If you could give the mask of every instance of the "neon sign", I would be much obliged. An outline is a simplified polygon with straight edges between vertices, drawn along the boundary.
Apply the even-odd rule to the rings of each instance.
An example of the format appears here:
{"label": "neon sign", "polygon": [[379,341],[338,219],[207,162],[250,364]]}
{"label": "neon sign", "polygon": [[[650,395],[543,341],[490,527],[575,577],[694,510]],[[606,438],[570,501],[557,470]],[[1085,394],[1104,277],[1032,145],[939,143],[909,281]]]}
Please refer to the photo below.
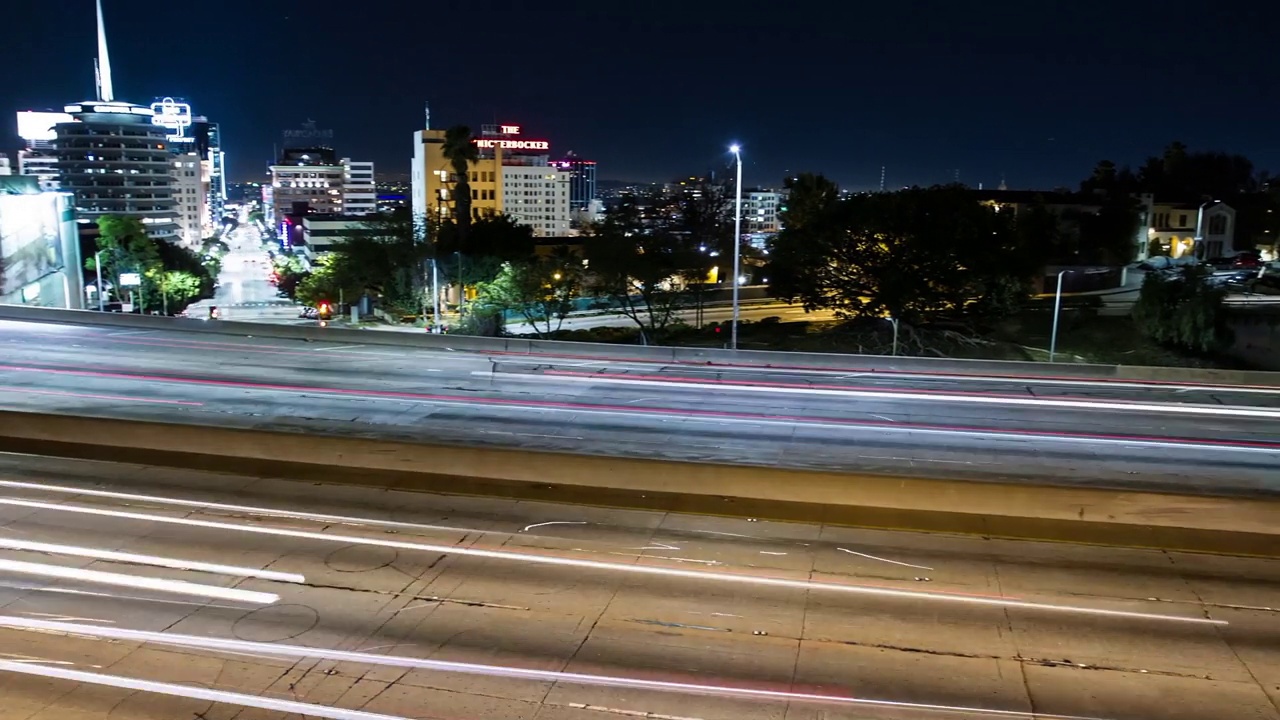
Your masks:
{"label": "neon sign", "polygon": [[191,106],[187,103],[176,102],[172,97],[166,97],[150,105],[154,116],[152,120],[153,124],[162,126],[170,131],[170,139],[181,138],[185,136],[186,128],[190,126],[192,122]]}
{"label": "neon sign", "polygon": [[521,130],[521,126],[509,125],[502,125],[498,127],[500,133],[506,135],[519,135]]}
{"label": "neon sign", "polygon": [[549,141],[523,140],[487,139],[482,138],[474,141],[479,149],[489,149],[496,148],[515,150],[549,150]]}

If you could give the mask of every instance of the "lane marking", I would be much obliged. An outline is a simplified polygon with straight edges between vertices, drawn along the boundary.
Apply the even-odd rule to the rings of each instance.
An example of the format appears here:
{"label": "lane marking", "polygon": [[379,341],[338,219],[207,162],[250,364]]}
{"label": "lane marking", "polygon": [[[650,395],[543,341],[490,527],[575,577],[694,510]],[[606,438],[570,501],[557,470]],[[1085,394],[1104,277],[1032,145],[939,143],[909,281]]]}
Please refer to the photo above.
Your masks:
{"label": "lane marking", "polygon": [[327,718],[331,720],[410,720],[405,717],[338,708],[295,701],[243,694],[194,686],[158,682],[113,675],[102,674],[13,661],[0,660],[0,671],[65,680],[79,683],[117,688],[190,699],[275,711],[307,717]]}
{"label": "lane marking", "polygon": [[585,525],[589,523],[583,521],[548,521],[525,526],[520,532],[526,532],[534,528],[556,525]]}
{"label": "lane marking", "polygon": [[925,566],[896,561],[859,552],[840,547],[836,550],[873,560],[911,568],[927,570],[934,570],[934,568]]}
{"label": "lane marking", "polygon": [[299,584],[305,583],[305,577],[299,574],[286,573],[262,569],[232,566],[195,561],[89,548],[19,540],[0,537],[0,549],[4,549],[80,557],[114,562],[118,562],[241,577],[247,577]]}
{"label": "lane marking", "polygon": [[323,533],[227,523],[6,498],[0,498],[2,505],[196,527],[217,530],[313,540],[324,542],[382,547],[435,554],[474,557],[523,563],[655,576],[676,577],[689,580],[757,585],[789,589],[812,590],[916,600],[930,600],[1112,617],[1226,626],[1226,621],[1203,618],[1182,617],[1139,612],[1038,603],[1003,597],[966,595],[956,593],[904,590],[864,585],[853,585],[718,572],[697,571],[637,564],[633,565],[526,553],[386,540],[334,533]]}
{"label": "lane marking", "polygon": [[320,659],[333,661],[525,680],[543,683],[559,683],[762,700],[963,713],[1005,718],[1039,718],[1043,720],[1100,720],[1095,718],[970,707],[915,703],[866,698],[728,686],[718,686],[624,677],[500,666],[374,654],[284,644],[264,643],[218,638],[30,620],[0,615],[0,625],[20,629],[83,633],[97,637],[208,650],[226,650],[269,655],[274,657]]}
{"label": "lane marking", "polygon": [[52,565],[0,559],[0,572],[53,578],[94,584],[150,590],[159,592],[267,605],[277,603],[280,598],[276,594],[251,591],[179,581]]}
{"label": "lane marking", "polygon": [[990,396],[936,391],[932,392],[821,388],[794,386],[756,385],[734,382],[710,382],[674,379],[654,380],[588,376],[562,371],[547,371],[545,375],[587,384],[607,384],[651,387],[656,386],[675,386],[708,390],[734,390],[748,392],[852,397],[885,400],[907,400],[1062,408],[1092,410],[1112,410],[1161,413],[1280,419],[1280,408],[1273,409],[1238,406],[1219,406],[1107,401],[1085,401],[1048,398],[1028,398],[1008,396]]}
{"label": "lane marking", "polygon": [[176,405],[197,407],[205,404],[201,402],[137,397],[73,392],[67,391],[45,390],[15,386],[0,386],[0,392],[5,392],[19,394],[29,394],[90,399]]}
{"label": "lane marking", "polygon": [[358,349],[364,347],[363,345],[346,345],[344,346],[332,346],[315,348],[314,352],[341,351],[345,350]]}

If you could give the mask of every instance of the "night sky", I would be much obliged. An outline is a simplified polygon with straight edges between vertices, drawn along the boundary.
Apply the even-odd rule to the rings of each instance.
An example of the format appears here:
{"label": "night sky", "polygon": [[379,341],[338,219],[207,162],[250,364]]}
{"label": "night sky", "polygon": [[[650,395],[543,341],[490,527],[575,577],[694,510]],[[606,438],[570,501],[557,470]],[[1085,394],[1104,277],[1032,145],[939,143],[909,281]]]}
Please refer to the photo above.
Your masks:
{"label": "night sky", "polygon": [[[1176,138],[1193,148],[1244,153],[1260,168],[1280,171],[1280,53],[1274,46],[1280,10],[1270,2],[1191,3],[1180,0],[1025,0],[1018,2],[795,0],[595,2],[251,0],[176,3],[104,0],[117,99],[148,104],[155,96],[181,96],[222,126],[232,180],[260,179],[283,132],[311,119],[332,130],[339,155],[376,160],[380,174],[407,174],[414,130],[422,126],[424,100],[431,103],[433,126],[520,123],[529,139],[548,139],[555,154],[570,150],[599,161],[601,179],[661,181],[723,165],[730,141],[743,143],[747,185],[778,185],[787,172],[820,171],[855,190],[876,187],[883,164],[890,186],[960,181],[1023,188],[1075,185],[1101,157],[1135,164]],[[14,110],[54,108],[93,96],[94,13],[92,0],[9,3],[5,10],[4,79],[0,84],[0,149],[16,149]]]}

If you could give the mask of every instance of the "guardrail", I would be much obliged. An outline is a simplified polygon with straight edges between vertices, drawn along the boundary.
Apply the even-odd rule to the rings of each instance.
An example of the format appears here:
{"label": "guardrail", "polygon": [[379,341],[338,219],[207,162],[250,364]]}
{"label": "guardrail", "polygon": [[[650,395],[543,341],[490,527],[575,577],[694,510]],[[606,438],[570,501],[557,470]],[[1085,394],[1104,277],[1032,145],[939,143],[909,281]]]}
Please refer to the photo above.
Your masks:
{"label": "guardrail", "polygon": [[1183,383],[1227,384],[1280,387],[1280,373],[1225,370],[932,358],[761,351],[669,346],[646,346],[556,341],[522,338],[492,338],[458,335],[441,335],[295,325],[279,325],[222,320],[218,321],[45,308],[17,305],[0,305],[0,320],[104,326],[163,331],[176,331],[404,347],[477,353],[539,355],[686,364],[846,370],[856,372],[939,373],[956,375],[1096,379]]}
{"label": "guardrail", "polygon": [[110,461],[371,487],[518,498],[608,506],[897,529],[1274,556],[1280,554],[1280,503],[1272,500],[943,480],[565,454],[557,452],[451,446],[365,438],[198,426],[189,424],[0,411],[0,452]]}

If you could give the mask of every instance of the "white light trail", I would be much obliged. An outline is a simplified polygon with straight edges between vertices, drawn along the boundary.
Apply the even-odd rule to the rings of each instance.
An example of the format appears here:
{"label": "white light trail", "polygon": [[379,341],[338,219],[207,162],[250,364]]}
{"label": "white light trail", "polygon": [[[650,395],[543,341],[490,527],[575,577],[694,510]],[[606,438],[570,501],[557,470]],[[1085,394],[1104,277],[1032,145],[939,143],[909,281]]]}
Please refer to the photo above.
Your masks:
{"label": "white light trail", "polygon": [[72,487],[19,481],[0,480],[0,487],[78,495],[219,511],[305,520],[323,523],[400,528],[404,529],[485,534],[511,534],[495,531],[461,527],[402,522],[372,518],[297,511],[158,496]]}
{"label": "white light trail", "polygon": [[0,627],[70,634],[208,650],[260,654],[278,657],[316,659],[525,680],[537,682],[609,687],[783,702],[796,702],[937,712],[985,714],[990,717],[1050,720],[1099,720],[1094,718],[969,707],[890,701],[886,700],[654,680],[457,662],[280,644],[155,632],[34,620],[0,615]]}
{"label": "white light trail", "polygon": [[305,577],[299,574],[287,573],[261,569],[214,564],[182,559],[153,556],[72,546],[26,541],[0,537],[0,549],[5,549],[81,557],[109,561],[193,571],[237,577],[246,577],[300,584],[305,582]]}
{"label": "white light trail", "polygon": [[327,718],[331,720],[410,720],[404,717],[331,707],[295,701],[257,696],[185,685],[156,682],[120,676],[93,673],[43,665],[36,665],[12,661],[0,660],[0,671],[53,678],[82,683],[240,706],[267,710],[308,717]]}
{"label": "white light trail", "polygon": [[150,590],[159,592],[268,605],[279,601],[279,595],[171,580],[135,576],[76,568],[0,559],[0,572],[60,579],[95,584]]}
{"label": "white light trail", "polygon": [[723,392],[727,390],[764,393],[837,396],[885,400],[901,400],[1065,408],[1089,410],[1104,410],[1195,415],[1280,419],[1280,409],[1233,406],[1219,406],[1138,402],[1068,400],[1051,398],[995,397],[972,394],[886,391],[769,386],[740,383],[711,383],[630,379],[590,376],[580,377],[552,373],[551,377],[580,383],[689,388]]}
{"label": "white light trail", "polygon": [[188,526],[226,531],[250,533],[313,540],[324,542],[381,547],[446,555],[464,556],[531,564],[656,576],[675,577],[697,581],[734,583],[811,591],[821,591],[915,600],[930,600],[992,606],[1005,608],[1012,607],[1050,612],[1062,612],[1122,618],[1220,625],[1226,625],[1227,621],[1117,610],[1048,604],[987,596],[974,596],[857,585],[849,585],[768,577],[676,569],[645,565],[634,565],[516,552],[387,540],[332,533],[323,533],[172,517],[0,497],[0,505],[4,505]]}

